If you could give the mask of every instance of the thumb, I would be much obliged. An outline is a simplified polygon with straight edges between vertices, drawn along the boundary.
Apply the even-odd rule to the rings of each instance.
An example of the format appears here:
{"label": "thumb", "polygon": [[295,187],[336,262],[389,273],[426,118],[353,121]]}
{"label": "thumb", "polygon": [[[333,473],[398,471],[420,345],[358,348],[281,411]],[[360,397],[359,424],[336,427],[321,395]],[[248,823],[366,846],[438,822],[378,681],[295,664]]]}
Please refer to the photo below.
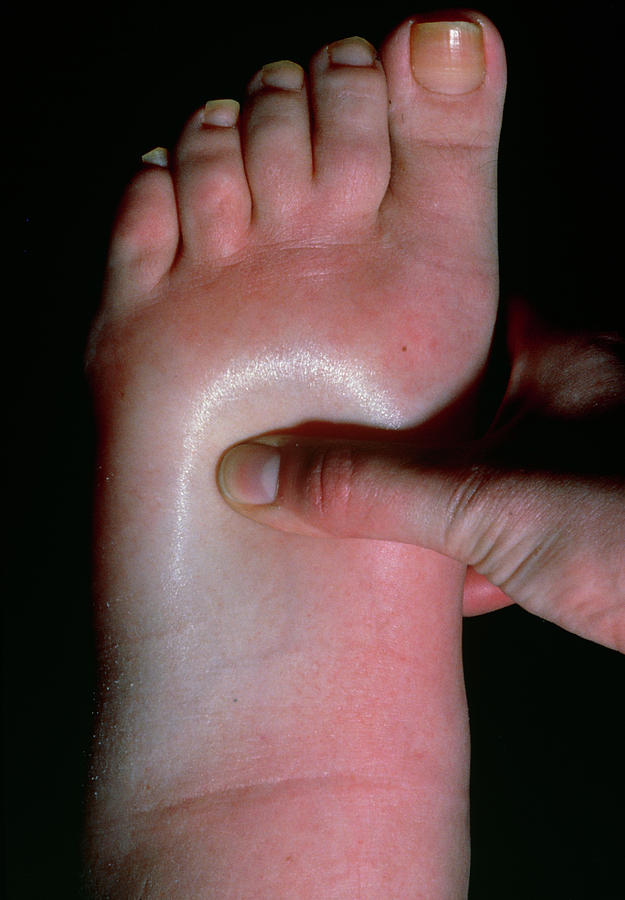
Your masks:
{"label": "thumb", "polygon": [[225,499],[241,514],[277,529],[311,535],[377,539],[414,544],[436,551],[469,565],[523,608],[602,645],[625,651],[625,559],[622,548],[625,531],[625,483],[609,478],[592,479],[556,472],[498,467],[485,460],[467,463],[467,458],[417,453],[414,448],[395,444],[302,440],[292,437],[274,437],[235,446],[223,456],[217,478]]}
{"label": "thumb", "polygon": [[517,472],[503,472],[485,464],[433,461],[417,457],[414,448],[395,444],[274,437],[238,445],[227,452],[221,462],[218,478],[223,497],[241,514],[280,530],[309,535],[376,539],[408,543],[432,549],[470,565],[501,588],[508,572],[521,562],[520,553],[533,551],[527,546],[531,530],[523,538],[524,519],[529,526],[536,526],[536,512],[527,510],[526,488]]}

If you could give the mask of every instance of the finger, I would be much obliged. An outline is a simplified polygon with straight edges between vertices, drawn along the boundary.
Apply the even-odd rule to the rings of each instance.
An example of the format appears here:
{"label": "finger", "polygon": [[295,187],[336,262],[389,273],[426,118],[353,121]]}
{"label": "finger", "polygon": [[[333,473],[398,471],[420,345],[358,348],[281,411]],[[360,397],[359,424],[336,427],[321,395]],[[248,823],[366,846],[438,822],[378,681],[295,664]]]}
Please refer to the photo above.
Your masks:
{"label": "finger", "polygon": [[498,469],[494,465],[417,458],[414,448],[358,442],[300,440],[292,437],[274,437],[233,447],[222,459],[218,478],[223,495],[238,512],[277,529],[311,535],[373,539],[409,543],[436,551],[469,565],[523,608],[585,637],[617,649],[625,650],[625,561],[622,536],[625,532],[625,485],[611,479],[590,479],[549,472]]}
{"label": "finger", "polygon": [[497,610],[512,604],[512,599],[482,575],[475,571],[472,567],[467,567],[463,595],[463,616],[468,617],[480,615]]}
{"label": "finger", "polygon": [[566,331],[548,323],[522,298],[516,297],[510,301],[508,311],[507,342],[511,365],[508,387],[496,425],[510,416],[510,408],[517,413],[530,411],[557,420],[595,416],[617,409],[622,413],[625,394],[625,342],[622,335],[615,332],[596,332]]}
{"label": "finger", "polygon": [[[232,491],[243,491],[251,503],[252,511],[254,507],[261,516],[268,513],[262,506],[265,501],[275,499],[276,489],[276,478],[280,461],[271,448],[267,451],[264,445],[252,445],[252,451],[237,448],[239,460],[231,456],[222,468],[230,485],[226,489],[230,496]],[[506,594],[469,566],[466,575],[463,594],[463,615],[474,616],[499,609],[513,602]],[[302,526],[301,520],[294,524],[290,518],[279,519],[287,516],[284,501],[288,502],[283,489],[283,500],[280,511],[272,513],[274,527],[286,527],[290,521],[299,530]],[[261,502],[261,508],[257,506],[257,501]]]}
{"label": "finger", "polygon": [[423,546],[477,567],[482,571],[490,547],[501,534],[500,519],[506,517],[516,484],[514,474],[498,473],[486,466],[461,463],[433,464],[417,458],[412,447],[364,442],[319,441],[275,437],[236,446],[223,457],[219,473],[219,482],[224,497],[244,515],[281,530],[307,534],[387,540]]}
{"label": "finger", "polygon": [[291,437],[274,437],[233,447],[222,459],[218,477],[223,495],[239,513],[275,528],[302,534],[395,541],[426,547],[471,566],[526,610],[607,646],[625,650],[625,575],[622,536],[625,532],[625,484],[611,479],[586,479],[549,472],[505,470],[482,463],[477,464],[417,458],[414,448],[356,442],[302,440]]}

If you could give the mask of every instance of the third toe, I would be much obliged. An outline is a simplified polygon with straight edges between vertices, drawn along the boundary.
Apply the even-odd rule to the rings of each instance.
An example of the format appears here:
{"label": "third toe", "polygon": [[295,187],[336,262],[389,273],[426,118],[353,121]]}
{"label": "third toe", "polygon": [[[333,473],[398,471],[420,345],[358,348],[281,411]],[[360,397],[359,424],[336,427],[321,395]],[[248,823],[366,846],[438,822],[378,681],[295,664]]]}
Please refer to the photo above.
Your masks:
{"label": "third toe", "polygon": [[289,221],[301,208],[310,191],[311,167],[310,121],[304,69],[293,62],[286,60],[267,64],[254,76],[248,87],[248,95],[242,114],[243,154],[253,202],[253,219],[257,222],[271,221],[275,223]]}

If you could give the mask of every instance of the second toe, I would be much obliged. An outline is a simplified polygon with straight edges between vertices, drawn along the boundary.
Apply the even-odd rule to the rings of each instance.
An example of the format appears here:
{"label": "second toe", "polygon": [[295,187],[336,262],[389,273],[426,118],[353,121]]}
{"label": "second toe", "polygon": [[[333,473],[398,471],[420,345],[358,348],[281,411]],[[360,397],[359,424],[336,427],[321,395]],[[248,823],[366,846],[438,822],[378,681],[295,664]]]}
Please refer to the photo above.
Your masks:
{"label": "second toe", "polygon": [[311,102],[313,114],[313,145],[315,190],[322,193],[328,212],[352,222],[360,216],[375,215],[387,188],[390,169],[390,149],[388,129],[388,100],[385,76],[374,47],[367,41],[358,36],[333,43],[322,49],[313,59],[311,67]]}

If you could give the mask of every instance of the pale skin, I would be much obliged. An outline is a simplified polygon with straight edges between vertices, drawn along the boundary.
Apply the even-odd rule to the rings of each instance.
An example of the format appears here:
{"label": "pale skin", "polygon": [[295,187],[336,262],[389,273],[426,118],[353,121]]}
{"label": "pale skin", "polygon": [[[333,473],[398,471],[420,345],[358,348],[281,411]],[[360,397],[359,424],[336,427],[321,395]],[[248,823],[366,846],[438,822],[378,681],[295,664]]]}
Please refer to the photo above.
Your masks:
{"label": "pale skin", "polygon": [[475,614],[513,603],[579,636],[625,653],[625,478],[621,434],[625,408],[625,342],[619,333],[566,332],[549,326],[518,297],[508,311],[508,343],[512,362],[507,392],[488,434],[477,440],[426,448],[420,441],[406,444],[272,435],[236,446],[221,459],[220,480],[225,499],[244,515],[279,529],[320,536],[372,538],[429,547],[469,565],[464,591],[464,613]]}
{"label": "pale skin", "polygon": [[468,877],[468,732],[460,649],[464,565],[431,551],[376,541],[327,540],[267,530],[228,509],[218,491],[216,472],[225,449],[249,436],[317,421],[385,430],[426,440],[470,431],[472,401],[488,356],[497,304],[496,155],[505,82],[503,45],[493,25],[482,15],[468,14],[455,33],[457,75],[441,72],[437,32],[406,22],[391,35],[377,56],[361,38],[320,49],[305,75],[295,64],[273,65],[254,77],[237,123],[233,103],[214,104],[190,117],[167,169],[147,167],[129,187],[112,237],[107,282],[87,356],[100,432],[96,515],[95,586],[101,696],[90,789],[87,854],[95,895],[124,897],[457,898],[466,896]]}

